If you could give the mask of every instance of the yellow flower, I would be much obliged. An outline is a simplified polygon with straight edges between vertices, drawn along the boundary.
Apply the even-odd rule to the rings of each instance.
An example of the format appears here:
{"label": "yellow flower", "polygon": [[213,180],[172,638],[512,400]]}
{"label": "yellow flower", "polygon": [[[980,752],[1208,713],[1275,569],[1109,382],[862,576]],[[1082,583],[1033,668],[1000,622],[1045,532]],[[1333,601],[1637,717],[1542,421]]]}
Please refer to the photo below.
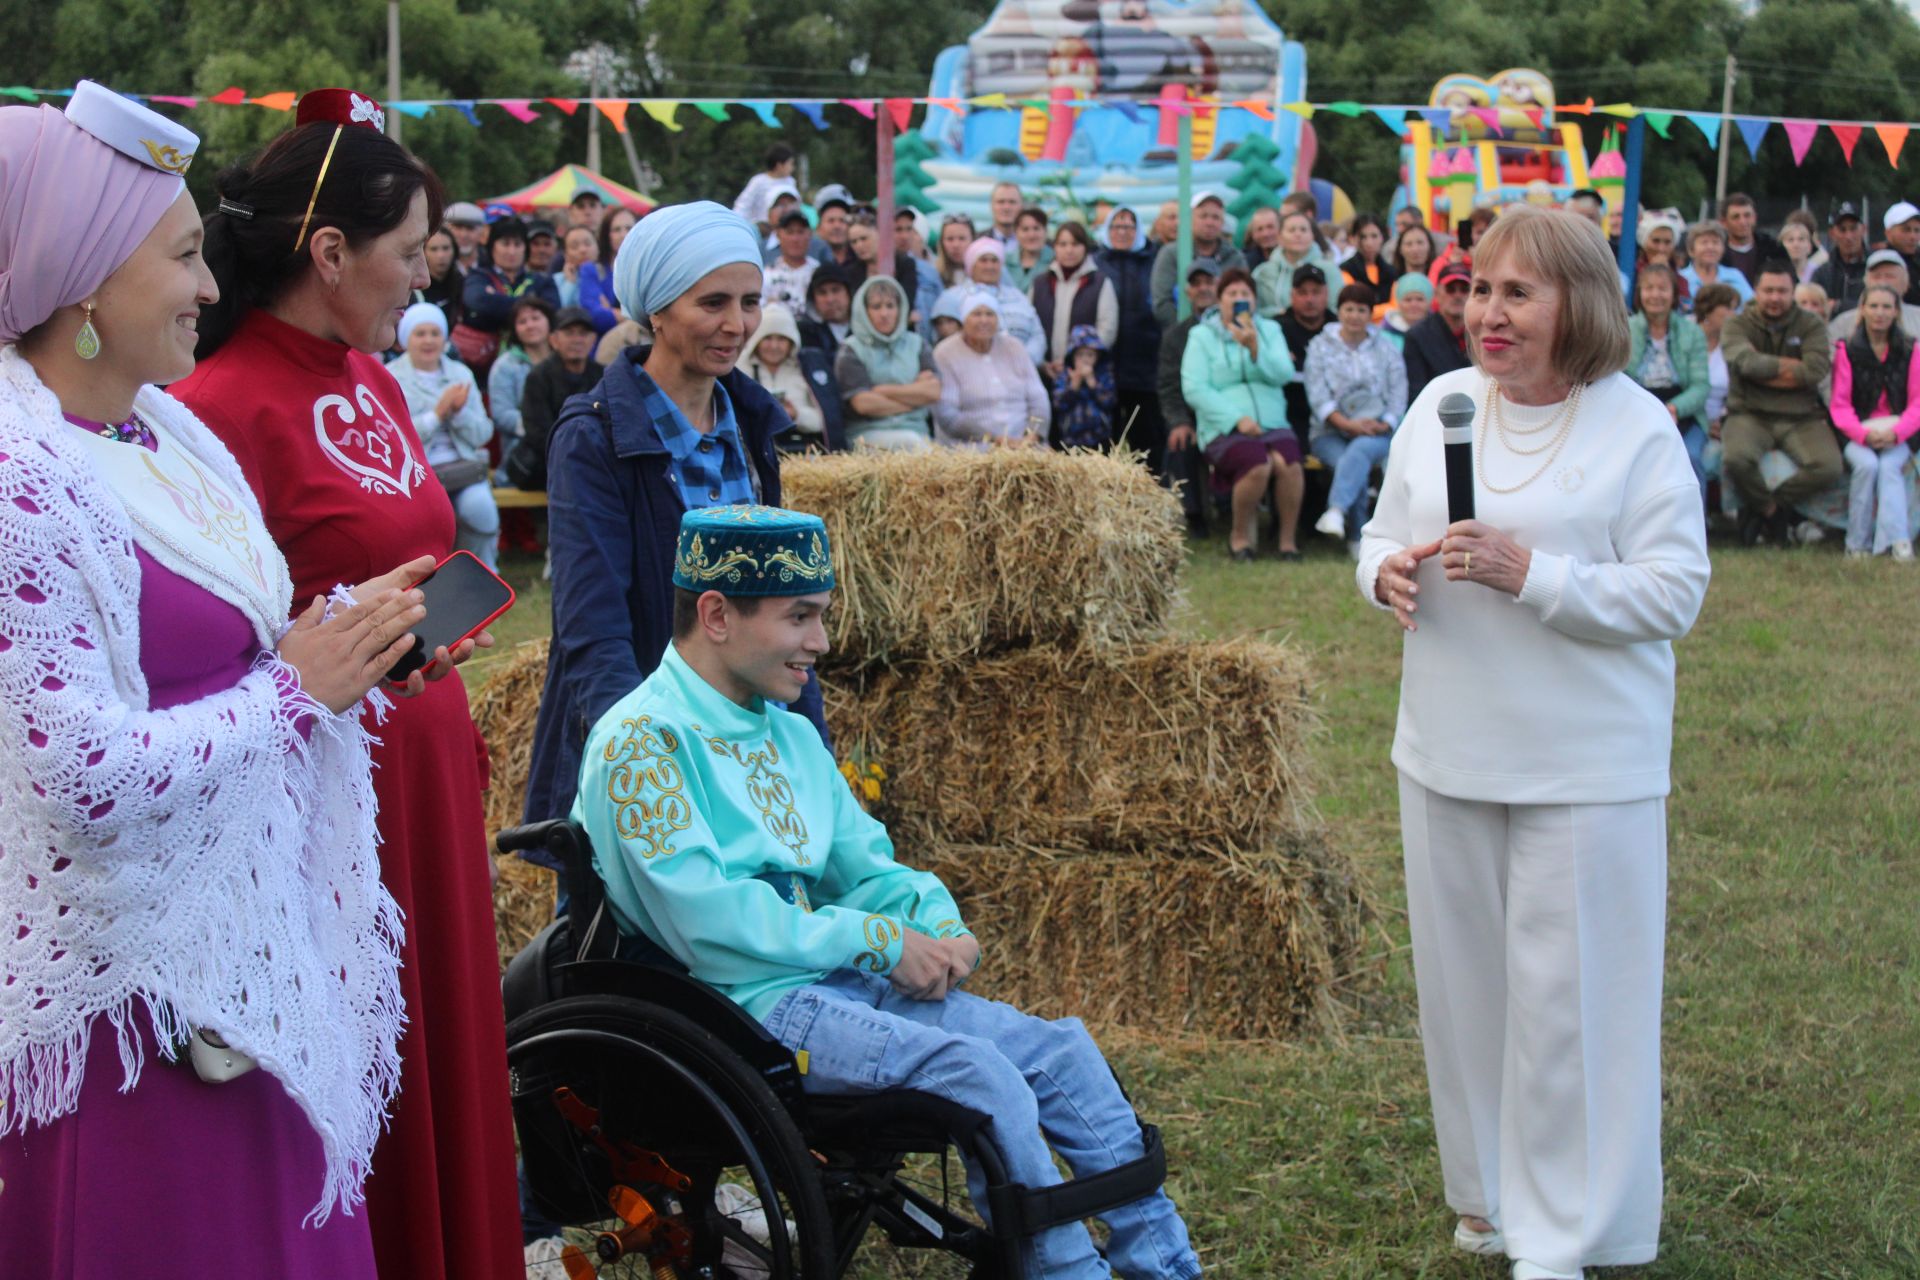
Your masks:
{"label": "yellow flower", "polygon": [[869,763],[868,768],[869,774],[875,779],[881,781],[885,781],[887,776],[883,768],[876,763]]}
{"label": "yellow flower", "polygon": [[873,802],[879,801],[881,797],[881,788],[877,780],[871,779],[866,779],[862,789],[867,800]]}

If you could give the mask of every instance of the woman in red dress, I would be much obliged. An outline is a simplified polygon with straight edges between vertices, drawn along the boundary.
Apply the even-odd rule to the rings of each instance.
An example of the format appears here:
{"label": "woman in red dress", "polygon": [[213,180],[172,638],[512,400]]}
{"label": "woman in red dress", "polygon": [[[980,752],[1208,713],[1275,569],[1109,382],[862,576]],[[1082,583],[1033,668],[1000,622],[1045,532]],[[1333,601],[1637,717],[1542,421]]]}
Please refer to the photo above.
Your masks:
{"label": "woman in red dress", "polygon": [[[370,577],[408,556],[449,553],[456,527],[450,502],[427,465],[402,393],[381,362],[413,290],[429,283],[423,244],[440,219],[441,194],[432,173],[380,132],[381,108],[362,95],[327,89],[303,97],[294,129],[216,180],[222,199],[206,221],[206,257],[220,287],[221,301],[201,314],[198,368],[171,389],[227,444],[258,497],[267,526],[288,560],[298,600]],[[457,671],[397,705],[379,729],[374,755],[383,880],[405,914],[401,982],[407,1010],[400,1091],[365,1190],[379,1274],[411,1280],[504,1280],[524,1275],[486,835],[481,812],[487,760]],[[441,654],[443,669],[466,655]]]}

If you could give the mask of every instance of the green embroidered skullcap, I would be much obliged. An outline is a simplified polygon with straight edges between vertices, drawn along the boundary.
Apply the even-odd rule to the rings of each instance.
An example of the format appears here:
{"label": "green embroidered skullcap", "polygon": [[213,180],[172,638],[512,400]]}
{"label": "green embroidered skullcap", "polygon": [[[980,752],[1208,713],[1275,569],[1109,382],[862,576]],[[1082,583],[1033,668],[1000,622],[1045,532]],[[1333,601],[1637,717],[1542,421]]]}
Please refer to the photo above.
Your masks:
{"label": "green embroidered skullcap", "polygon": [[743,504],[686,511],[681,521],[673,577],[675,586],[697,593],[714,590],[729,596],[796,596],[833,590],[835,582],[825,525],[818,516],[774,507]]}

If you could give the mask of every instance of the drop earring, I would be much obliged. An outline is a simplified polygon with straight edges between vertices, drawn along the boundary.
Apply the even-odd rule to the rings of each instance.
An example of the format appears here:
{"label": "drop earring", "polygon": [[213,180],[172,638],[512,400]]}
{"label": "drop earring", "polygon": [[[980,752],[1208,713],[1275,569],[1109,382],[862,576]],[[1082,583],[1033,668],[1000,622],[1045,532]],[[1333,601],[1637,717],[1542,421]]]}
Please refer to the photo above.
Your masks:
{"label": "drop earring", "polygon": [[99,335],[92,322],[94,303],[83,303],[85,316],[73,342],[76,355],[83,360],[90,361],[94,359],[101,353],[101,343]]}

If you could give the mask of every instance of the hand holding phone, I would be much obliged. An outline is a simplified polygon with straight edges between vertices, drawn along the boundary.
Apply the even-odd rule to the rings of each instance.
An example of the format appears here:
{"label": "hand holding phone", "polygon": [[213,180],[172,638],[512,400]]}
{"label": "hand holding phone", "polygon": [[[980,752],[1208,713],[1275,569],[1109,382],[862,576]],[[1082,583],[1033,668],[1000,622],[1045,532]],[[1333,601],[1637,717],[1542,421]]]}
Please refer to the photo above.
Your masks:
{"label": "hand holding phone", "polygon": [[406,683],[410,675],[433,662],[442,648],[452,652],[463,642],[478,635],[515,603],[514,589],[470,552],[458,551],[444,559],[428,574],[413,584],[423,595],[427,616],[412,630],[417,643],[386,673],[389,683]]}

